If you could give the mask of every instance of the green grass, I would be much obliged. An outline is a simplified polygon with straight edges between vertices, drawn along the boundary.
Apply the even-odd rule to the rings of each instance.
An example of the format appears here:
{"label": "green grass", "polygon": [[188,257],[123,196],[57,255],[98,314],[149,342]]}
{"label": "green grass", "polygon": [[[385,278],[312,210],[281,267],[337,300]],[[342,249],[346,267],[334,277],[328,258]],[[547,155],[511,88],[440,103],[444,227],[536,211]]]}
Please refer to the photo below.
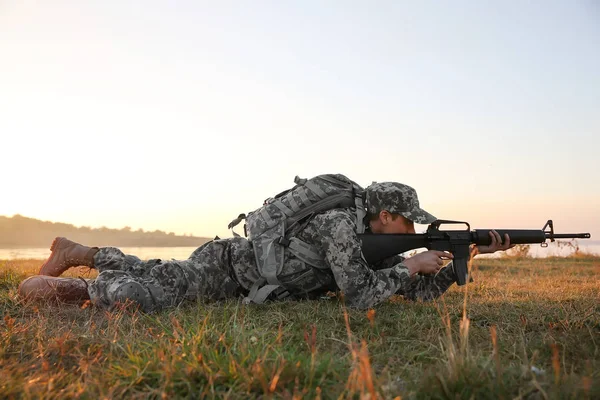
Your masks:
{"label": "green grass", "polygon": [[[23,303],[15,294],[20,280],[35,273],[41,262],[36,260],[0,261],[0,306],[4,318],[0,321],[0,398],[232,398],[427,398],[454,399],[539,398],[560,399],[600,398],[600,257],[580,255],[567,258],[533,259],[529,258],[475,259],[473,267],[474,282],[462,288],[454,287],[436,303],[412,303],[396,297],[369,312],[346,309],[337,298],[306,302],[284,302],[258,306],[246,306],[237,301],[189,304],[157,314],[147,315],[126,307],[109,314],[92,306]],[[82,271],[69,271],[75,276]]]}

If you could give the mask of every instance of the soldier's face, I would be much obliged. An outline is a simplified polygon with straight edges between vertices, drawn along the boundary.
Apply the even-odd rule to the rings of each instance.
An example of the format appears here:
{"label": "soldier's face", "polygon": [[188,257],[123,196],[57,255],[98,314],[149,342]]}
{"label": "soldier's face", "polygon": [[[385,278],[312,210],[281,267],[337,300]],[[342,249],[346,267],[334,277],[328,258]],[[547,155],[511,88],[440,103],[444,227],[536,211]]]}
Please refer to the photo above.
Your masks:
{"label": "soldier's face", "polygon": [[406,218],[400,215],[393,215],[386,211],[382,211],[380,214],[378,219],[371,224],[371,228],[373,233],[396,234],[415,233],[414,223]]}
{"label": "soldier's face", "polygon": [[390,221],[388,224],[384,225],[384,233],[393,234],[398,234],[415,233],[414,224],[413,222],[402,216],[399,216],[395,219]]}

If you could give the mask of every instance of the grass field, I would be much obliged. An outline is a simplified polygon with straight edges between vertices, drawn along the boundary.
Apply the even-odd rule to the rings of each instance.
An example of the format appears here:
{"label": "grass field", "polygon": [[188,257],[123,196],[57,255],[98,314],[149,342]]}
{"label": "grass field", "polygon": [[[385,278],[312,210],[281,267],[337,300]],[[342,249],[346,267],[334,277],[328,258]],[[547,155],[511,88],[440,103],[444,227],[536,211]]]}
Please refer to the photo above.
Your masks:
{"label": "grass field", "polygon": [[[369,311],[347,310],[335,296],[321,301],[276,303],[260,306],[246,306],[237,301],[207,304],[190,304],[149,316],[125,307],[110,314],[88,305],[25,304],[15,296],[21,279],[36,273],[40,260],[0,261],[0,305],[3,318],[0,322],[0,398],[232,398],[368,398],[513,399],[600,398],[600,257],[580,255],[574,257],[541,259],[510,257],[499,259],[474,259],[473,269],[474,282],[462,288],[454,287],[436,303],[412,303],[397,297]],[[69,272],[76,277],[80,271]]]}

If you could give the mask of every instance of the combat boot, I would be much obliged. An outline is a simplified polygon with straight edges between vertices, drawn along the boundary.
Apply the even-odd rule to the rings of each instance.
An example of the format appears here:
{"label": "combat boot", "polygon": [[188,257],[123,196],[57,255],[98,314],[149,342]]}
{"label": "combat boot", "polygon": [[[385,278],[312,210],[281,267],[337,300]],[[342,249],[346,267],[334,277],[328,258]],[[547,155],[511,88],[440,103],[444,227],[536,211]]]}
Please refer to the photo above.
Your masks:
{"label": "combat boot", "polygon": [[56,237],[53,242],[50,249],[52,252],[50,256],[42,266],[38,274],[54,277],[60,276],[63,272],[72,267],[81,266],[86,266],[93,268],[93,258],[99,248],[95,247],[88,247],[69,240],[63,237]]}
{"label": "combat boot", "polygon": [[90,299],[88,291],[88,281],[78,278],[64,278],[36,275],[26,279],[19,285],[18,292],[19,296],[28,300],[56,300],[69,303],[78,303]]}

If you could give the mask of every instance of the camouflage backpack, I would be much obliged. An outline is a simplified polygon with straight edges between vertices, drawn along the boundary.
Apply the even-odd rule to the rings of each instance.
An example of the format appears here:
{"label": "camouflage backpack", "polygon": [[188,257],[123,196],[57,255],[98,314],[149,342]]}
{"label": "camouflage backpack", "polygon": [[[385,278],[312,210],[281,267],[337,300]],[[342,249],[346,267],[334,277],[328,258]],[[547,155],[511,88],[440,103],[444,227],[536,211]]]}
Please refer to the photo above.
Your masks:
{"label": "camouflage backpack", "polygon": [[[290,295],[277,278],[283,267],[285,247],[310,268],[329,269],[319,250],[295,237],[316,214],[336,208],[356,208],[356,220],[359,234],[364,232],[364,218],[366,213],[363,201],[364,188],[341,174],[323,174],[307,180],[295,177],[295,186],[278,194],[272,198],[268,198],[261,207],[247,215],[241,214],[229,224],[228,228],[232,229],[245,218],[244,233],[253,244],[256,261],[261,278],[253,285],[245,302],[262,303],[273,292],[279,299]],[[240,236],[234,232],[234,236]]]}

